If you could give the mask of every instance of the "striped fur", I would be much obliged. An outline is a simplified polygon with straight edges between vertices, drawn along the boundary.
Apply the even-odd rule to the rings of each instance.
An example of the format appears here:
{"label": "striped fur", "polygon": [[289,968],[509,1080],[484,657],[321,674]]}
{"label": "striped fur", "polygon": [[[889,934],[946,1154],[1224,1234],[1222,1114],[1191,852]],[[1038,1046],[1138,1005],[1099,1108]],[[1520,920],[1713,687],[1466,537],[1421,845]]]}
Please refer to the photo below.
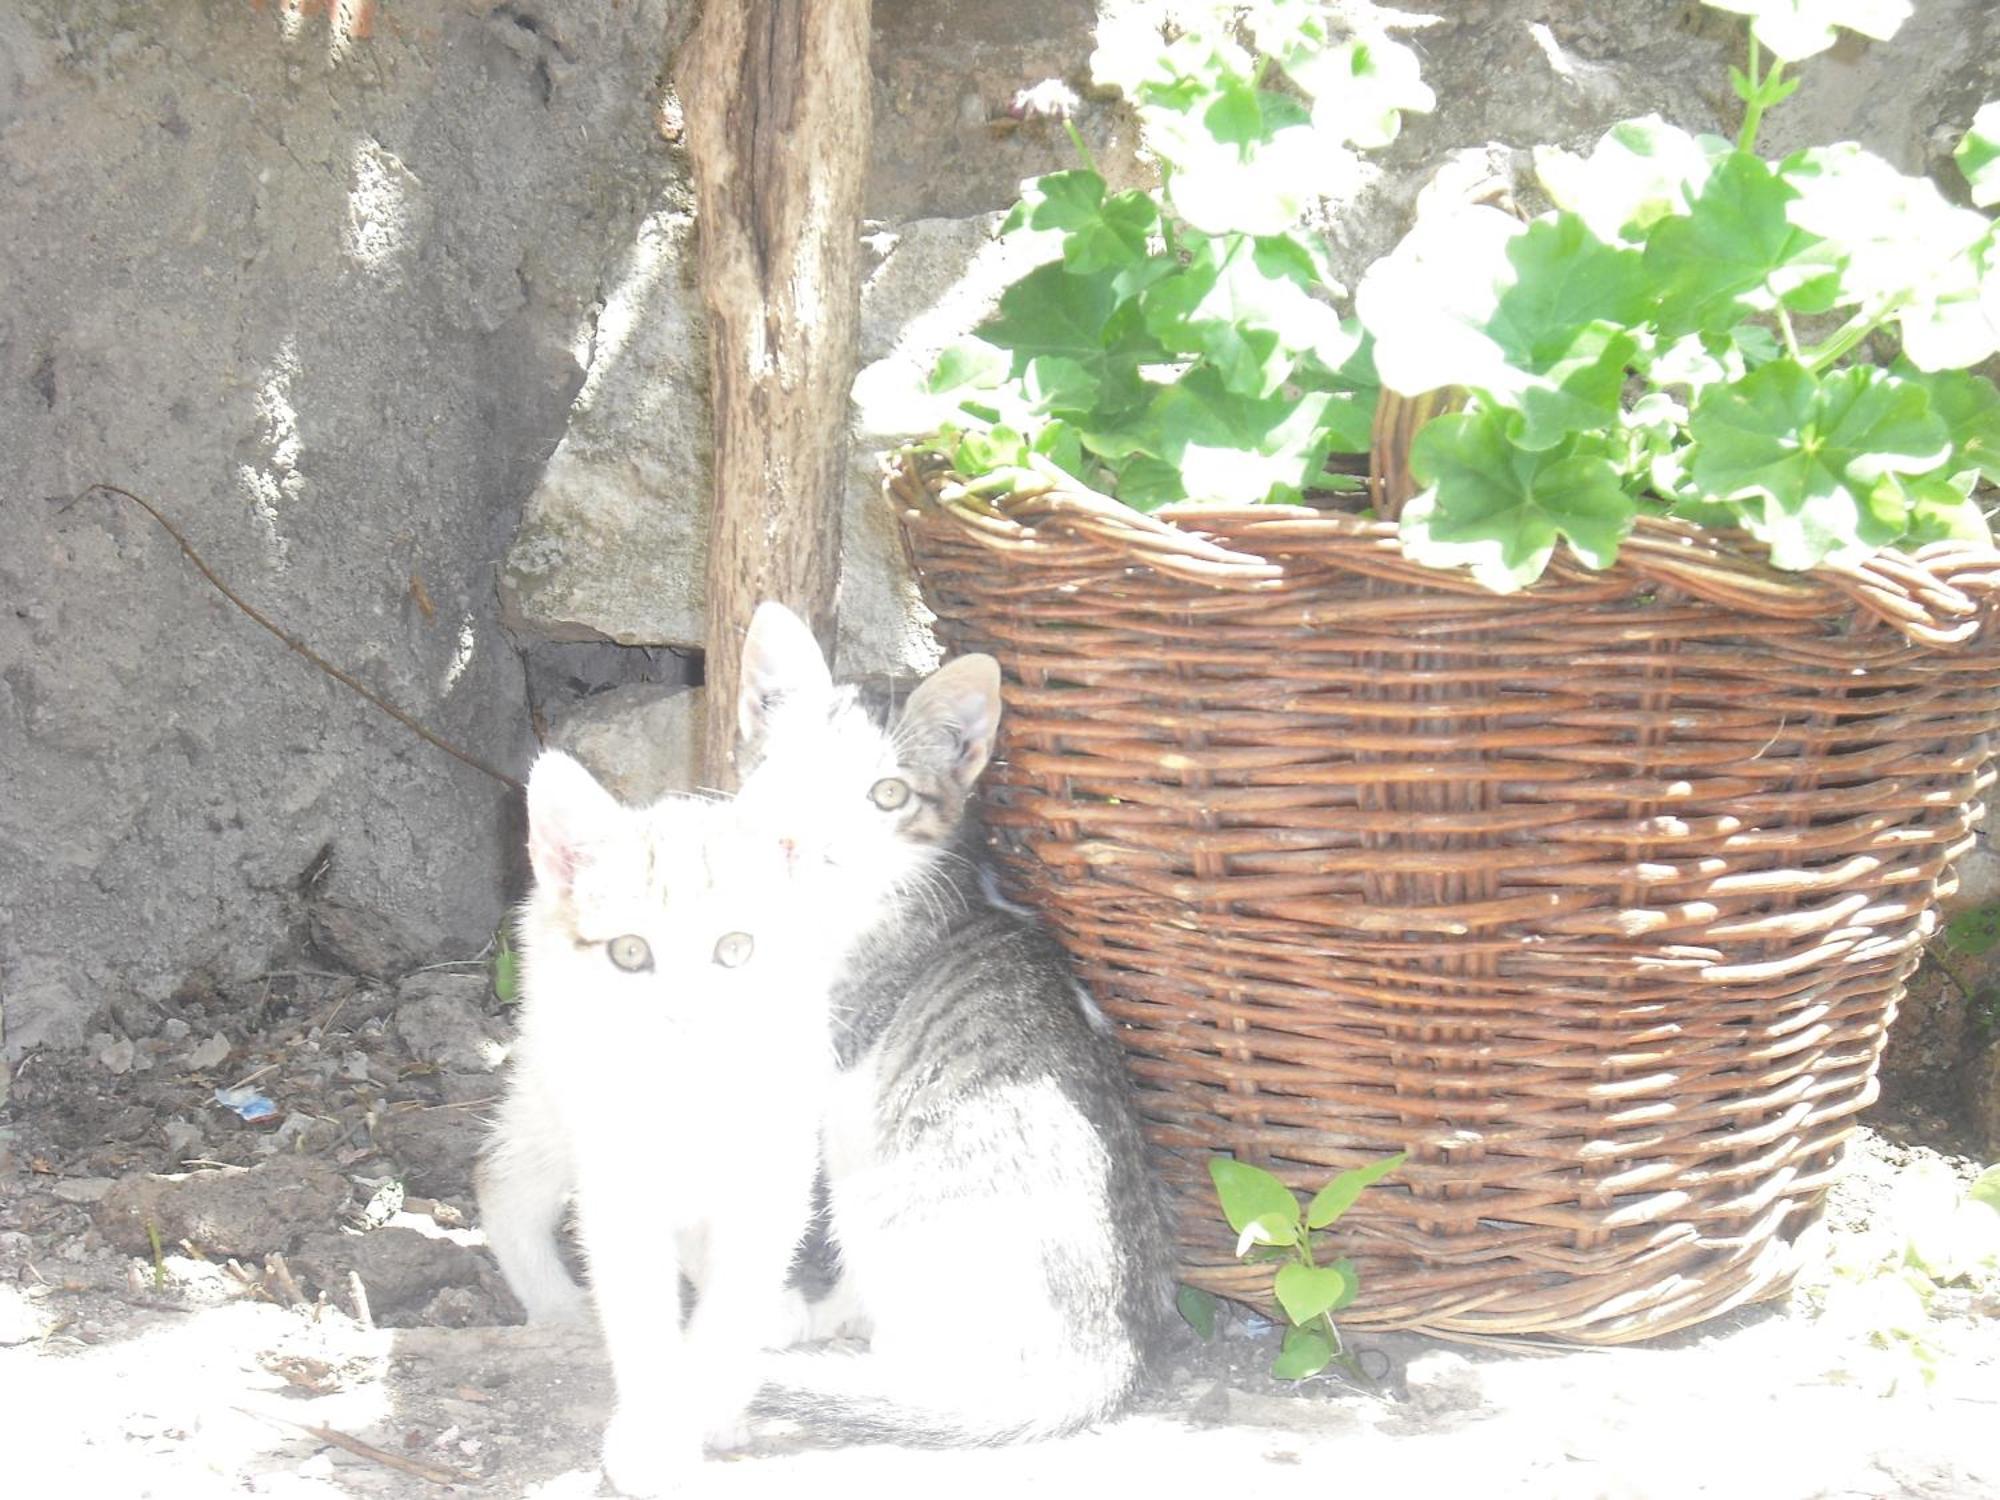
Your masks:
{"label": "striped fur", "polygon": [[1004,902],[982,861],[967,802],[998,727],[998,671],[987,657],[958,658],[925,682],[885,722],[851,688],[835,688],[804,626],[765,607],[747,645],[741,723],[752,768],[738,800],[745,820],[791,851],[795,881],[819,893],[816,906],[857,934],[832,1000],[840,1069],[823,1131],[831,1236],[843,1264],[839,1284],[815,1310],[815,1333],[867,1332],[867,1356],[807,1351],[786,1356],[760,1405],[829,1434],[948,1445],[1000,1442],[1067,1432],[1113,1411],[1130,1392],[1170,1309],[1170,1237],[1115,1044],[1052,937],[1024,910]]}

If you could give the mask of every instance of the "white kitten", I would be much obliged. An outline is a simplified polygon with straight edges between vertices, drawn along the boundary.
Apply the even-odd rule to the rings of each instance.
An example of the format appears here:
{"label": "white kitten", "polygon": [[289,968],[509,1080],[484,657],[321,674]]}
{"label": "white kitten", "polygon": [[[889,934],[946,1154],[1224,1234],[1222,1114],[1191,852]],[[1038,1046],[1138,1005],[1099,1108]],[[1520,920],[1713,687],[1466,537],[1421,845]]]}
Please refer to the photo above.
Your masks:
{"label": "white kitten", "polygon": [[[555,1237],[570,1193],[616,1383],[617,1409],[605,1435],[604,1472],[626,1495],[660,1494],[698,1462],[702,1445],[735,1446],[756,1380],[756,1353],[797,1337],[797,1298],[783,1284],[811,1214],[818,1125],[833,1068],[827,1009],[829,962],[810,912],[790,909],[780,852],[736,834],[733,806],[672,797],[643,810],[621,806],[569,757],[553,752],[538,759],[527,787],[534,889],[519,915],[520,1025],[507,1092],[479,1173],[478,1196],[488,1239],[512,1288],[535,1322],[579,1315],[586,1299],[559,1262]],[[680,1273],[700,1288],[694,1312],[680,1329]]]}

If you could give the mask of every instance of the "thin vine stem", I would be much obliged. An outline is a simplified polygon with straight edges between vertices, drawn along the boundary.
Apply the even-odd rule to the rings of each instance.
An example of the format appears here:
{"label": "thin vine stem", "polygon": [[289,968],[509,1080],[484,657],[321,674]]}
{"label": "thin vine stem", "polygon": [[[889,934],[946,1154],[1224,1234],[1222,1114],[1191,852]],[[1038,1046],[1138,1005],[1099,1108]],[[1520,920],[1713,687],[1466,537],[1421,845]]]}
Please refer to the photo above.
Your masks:
{"label": "thin vine stem", "polygon": [[1774,63],[1769,74],[1760,79],[1761,48],[1754,33],[1749,37],[1745,113],[1737,143],[1738,149],[1747,153],[1753,150],[1763,115],[1783,69],[1782,59]]}
{"label": "thin vine stem", "polygon": [[1065,130],[1085,169],[1096,175],[1097,169],[1093,155],[1079,130],[1073,120],[1065,116],[1063,122]]}
{"label": "thin vine stem", "polygon": [[1775,314],[1787,352],[1794,362],[1804,363],[1794,327],[1782,300],[1775,303]]}
{"label": "thin vine stem", "polygon": [[278,625],[233,591],[209,566],[178,527],[152,503],[119,485],[98,481],[80,492],[73,504],[96,492],[122,498],[144,510],[174,541],[192,566],[234,607],[312,665],[439,750],[517,792],[523,785],[518,779],[491,766],[444,739]]}
{"label": "thin vine stem", "polygon": [[1878,309],[1866,309],[1856,314],[1822,344],[1797,356],[1801,364],[1812,373],[1818,374],[1850,352],[1879,327],[1884,325],[1900,305],[1900,300]]}

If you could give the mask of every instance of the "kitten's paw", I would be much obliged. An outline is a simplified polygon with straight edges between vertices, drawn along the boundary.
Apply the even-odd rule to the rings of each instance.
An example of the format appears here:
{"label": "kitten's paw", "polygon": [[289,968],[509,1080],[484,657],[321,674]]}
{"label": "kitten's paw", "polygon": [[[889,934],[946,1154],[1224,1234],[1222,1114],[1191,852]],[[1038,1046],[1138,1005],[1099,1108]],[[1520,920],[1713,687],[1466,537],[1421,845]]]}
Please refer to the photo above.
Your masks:
{"label": "kitten's paw", "polygon": [[526,1310],[529,1323],[539,1326],[565,1326],[589,1323],[593,1313],[592,1298],[580,1288],[572,1285],[563,1288],[545,1289]]}
{"label": "kitten's paw", "polygon": [[678,1424],[663,1422],[658,1412],[637,1411],[615,1415],[606,1428],[601,1469],[618,1494],[630,1497],[658,1497],[690,1488],[701,1460],[700,1448]]}
{"label": "kitten's paw", "polygon": [[872,1335],[872,1322],[866,1314],[857,1309],[829,1309],[823,1312],[815,1308],[811,1321],[807,1341],[813,1342],[835,1339],[869,1340]]}
{"label": "kitten's paw", "polygon": [[797,1287],[786,1287],[783,1293],[778,1312],[773,1323],[771,1348],[787,1348],[813,1339],[815,1323],[813,1305]]}
{"label": "kitten's paw", "polygon": [[751,1436],[747,1416],[740,1413],[735,1415],[718,1417],[710,1421],[704,1435],[705,1446],[712,1452],[722,1453],[734,1451],[748,1445]]}
{"label": "kitten's paw", "polygon": [[867,1340],[872,1332],[872,1321],[850,1282],[844,1278],[821,1300],[808,1305],[807,1342],[839,1338]]}
{"label": "kitten's paw", "polygon": [[720,1360],[705,1363],[701,1389],[694,1399],[693,1412],[700,1425],[705,1447],[712,1452],[729,1452],[745,1446],[750,1440],[749,1407],[759,1384],[754,1366],[743,1360]]}

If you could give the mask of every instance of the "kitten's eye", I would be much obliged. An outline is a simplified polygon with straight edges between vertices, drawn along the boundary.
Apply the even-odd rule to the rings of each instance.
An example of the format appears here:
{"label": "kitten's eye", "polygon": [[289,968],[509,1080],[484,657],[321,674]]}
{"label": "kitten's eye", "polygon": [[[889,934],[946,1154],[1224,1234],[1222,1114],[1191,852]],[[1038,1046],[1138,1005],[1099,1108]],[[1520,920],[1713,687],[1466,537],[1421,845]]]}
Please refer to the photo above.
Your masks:
{"label": "kitten's eye", "polygon": [[726,968],[739,968],[751,959],[755,946],[754,938],[748,933],[738,931],[725,934],[716,944],[713,955],[714,963]]}
{"label": "kitten's eye", "polygon": [[629,972],[640,972],[652,969],[653,961],[649,946],[642,937],[628,934],[613,939],[607,946],[608,955],[616,967]]}
{"label": "kitten's eye", "polygon": [[911,788],[904,780],[894,777],[885,777],[874,783],[868,794],[871,801],[879,808],[886,811],[893,811],[905,806],[911,795]]}

